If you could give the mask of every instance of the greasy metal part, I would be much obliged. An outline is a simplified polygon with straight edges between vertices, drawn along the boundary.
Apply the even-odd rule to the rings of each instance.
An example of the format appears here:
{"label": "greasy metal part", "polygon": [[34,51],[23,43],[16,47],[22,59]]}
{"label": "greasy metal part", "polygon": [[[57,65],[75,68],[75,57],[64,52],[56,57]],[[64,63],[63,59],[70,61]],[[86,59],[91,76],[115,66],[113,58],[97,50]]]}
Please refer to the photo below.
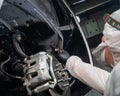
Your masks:
{"label": "greasy metal part", "polygon": [[0,19],[1,24],[4,24],[10,31],[13,30],[12,26],[10,25],[5,21],[1,18]]}
{"label": "greasy metal part", "polygon": [[[41,21],[46,23],[53,29],[56,34],[59,34],[59,39],[60,39],[57,46],[58,47],[61,49],[63,48],[63,37],[60,31],[58,21],[56,18],[57,18],[57,15],[56,15],[51,1],[46,0],[42,1],[44,0],[5,0],[7,4],[3,9],[2,11],[1,9],[0,16],[1,16],[6,19],[11,19],[7,21],[12,24],[15,27],[22,26],[26,25],[24,26],[29,26],[29,23],[27,23],[32,21],[32,23],[36,22],[40,22]],[[5,10],[9,11],[6,14],[5,12],[4,14]],[[16,13],[14,17],[13,12],[15,12]],[[50,6],[46,6],[46,4],[48,5]],[[9,13],[9,15],[5,15],[7,14]],[[18,14],[20,15],[17,15]]]}
{"label": "greasy metal part", "polygon": [[9,59],[7,59],[3,62],[1,63],[0,68],[1,72],[5,74],[7,76],[11,78],[22,80],[23,80],[22,77],[13,75],[6,72],[4,67],[6,63],[7,64],[10,60],[10,57],[7,58]]}
{"label": "greasy metal part", "polygon": [[56,91],[56,93],[59,89],[59,92],[57,92],[61,94],[64,93],[65,89],[70,87],[67,86],[69,86],[69,82],[70,78],[69,79],[68,74],[66,70],[66,69],[63,68],[62,64],[57,61],[58,60],[54,58],[50,55],[45,52],[40,52],[34,55],[30,56],[30,58],[27,58],[25,59],[26,65],[24,68],[24,71],[26,75],[25,74],[24,83],[24,87],[25,85],[29,95],[32,95],[34,93],[40,94],[42,92],[46,90],[53,89],[57,90]]}
{"label": "greasy metal part", "polygon": [[28,91],[28,94],[31,95],[33,94],[31,93],[36,93],[38,94],[43,91],[48,90],[50,88],[54,88],[57,83],[57,81],[55,75],[53,71],[52,58],[52,57],[45,52],[42,52],[38,53],[34,55],[33,55],[28,59],[30,60],[25,60],[26,64],[27,62],[27,67],[26,65],[24,72],[25,70],[26,77],[25,75],[25,80],[24,84],[26,87]]}
{"label": "greasy metal part", "polygon": [[75,27],[74,24],[70,23],[69,25],[65,25],[60,27],[59,29],[62,31],[70,30],[74,30]]}

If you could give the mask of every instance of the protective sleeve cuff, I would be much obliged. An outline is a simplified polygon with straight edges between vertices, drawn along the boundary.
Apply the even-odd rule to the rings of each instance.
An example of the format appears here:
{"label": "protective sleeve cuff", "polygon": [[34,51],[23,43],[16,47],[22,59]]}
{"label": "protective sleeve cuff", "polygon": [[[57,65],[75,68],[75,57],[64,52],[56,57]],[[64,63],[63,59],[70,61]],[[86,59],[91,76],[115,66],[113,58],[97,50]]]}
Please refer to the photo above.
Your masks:
{"label": "protective sleeve cuff", "polygon": [[69,57],[66,63],[66,68],[69,70],[70,74],[71,72],[74,73],[72,71],[76,65],[74,65],[78,63],[75,63],[79,61],[79,64],[82,64],[83,63],[81,59],[82,58],[80,58],[77,56],[73,56]]}

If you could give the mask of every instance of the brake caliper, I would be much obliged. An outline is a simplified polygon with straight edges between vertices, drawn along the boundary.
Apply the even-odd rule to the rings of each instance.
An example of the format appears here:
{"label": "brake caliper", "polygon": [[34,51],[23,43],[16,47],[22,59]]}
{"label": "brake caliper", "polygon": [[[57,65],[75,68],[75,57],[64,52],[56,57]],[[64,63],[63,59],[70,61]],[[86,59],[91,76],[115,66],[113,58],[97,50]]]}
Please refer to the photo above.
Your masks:
{"label": "brake caliper", "polygon": [[30,57],[25,59],[26,64],[24,68],[25,76],[25,78],[24,87],[25,85],[29,95],[32,95],[32,93],[36,93],[38,94],[43,91],[50,89],[60,89],[61,92],[63,92],[66,86],[69,86],[69,80],[68,75],[66,71],[63,67],[61,63],[59,63],[57,59],[50,55],[45,52],[40,52],[36,54],[31,56]]}

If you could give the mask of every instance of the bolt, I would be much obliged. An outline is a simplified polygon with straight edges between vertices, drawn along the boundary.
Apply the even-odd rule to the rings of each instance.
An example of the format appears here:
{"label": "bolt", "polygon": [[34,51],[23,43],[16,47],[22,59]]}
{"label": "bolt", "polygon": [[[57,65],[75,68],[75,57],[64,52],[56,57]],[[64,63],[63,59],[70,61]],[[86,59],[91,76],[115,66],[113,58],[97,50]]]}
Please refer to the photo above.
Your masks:
{"label": "bolt", "polygon": [[57,63],[56,66],[57,67],[61,65],[61,63]]}
{"label": "bolt", "polygon": [[59,79],[58,82],[58,83],[63,81],[63,79]]}
{"label": "bolt", "polygon": [[59,71],[61,70],[57,68],[53,70],[55,71],[53,72]]}
{"label": "bolt", "polygon": [[64,87],[69,86],[69,83],[63,85]]}

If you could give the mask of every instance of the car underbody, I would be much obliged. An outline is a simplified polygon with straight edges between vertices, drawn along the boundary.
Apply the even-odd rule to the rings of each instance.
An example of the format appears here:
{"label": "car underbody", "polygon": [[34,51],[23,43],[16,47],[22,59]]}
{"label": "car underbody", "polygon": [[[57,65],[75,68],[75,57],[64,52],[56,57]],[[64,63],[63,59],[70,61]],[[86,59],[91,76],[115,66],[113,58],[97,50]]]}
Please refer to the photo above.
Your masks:
{"label": "car underbody", "polygon": [[[1,0],[3,1],[1,5],[0,14],[0,92],[1,96],[50,96],[54,93],[58,94],[58,96],[82,96],[89,92],[91,88],[70,75],[67,71],[62,63],[56,57],[56,50],[60,50],[63,49],[67,51],[71,55],[76,55],[82,58],[82,60],[93,65],[99,66],[93,60],[91,52],[101,41],[102,32],[104,24],[102,20],[103,15],[107,12],[111,13],[119,8],[119,0],[105,0],[107,1],[101,0],[70,0],[72,1],[66,0],[8,0]],[[56,94],[52,96],[57,96]]]}

